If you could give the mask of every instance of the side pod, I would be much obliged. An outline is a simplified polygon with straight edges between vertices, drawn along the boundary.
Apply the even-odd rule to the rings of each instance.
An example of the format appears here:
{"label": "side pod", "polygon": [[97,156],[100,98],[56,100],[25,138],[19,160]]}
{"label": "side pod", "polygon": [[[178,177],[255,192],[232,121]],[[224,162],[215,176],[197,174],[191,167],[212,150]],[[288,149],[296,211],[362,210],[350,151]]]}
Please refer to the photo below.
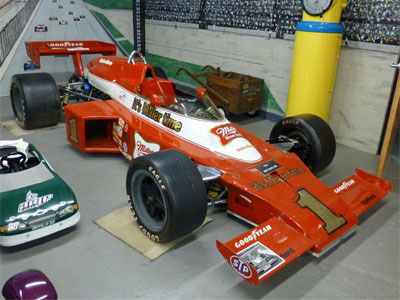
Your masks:
{"label": "side pod", "polygon": [[82,151],[87,152],[119,153],[119,148],[117,142],[115,141],[114,134],[117,134],[115,128],[119,118],[115,111],[110,108],[106,101],[89,101],[91,102],[81,103],[78,106],[73,104],[65,106],[65,119],[67,134],[67,138],[70,143]]}

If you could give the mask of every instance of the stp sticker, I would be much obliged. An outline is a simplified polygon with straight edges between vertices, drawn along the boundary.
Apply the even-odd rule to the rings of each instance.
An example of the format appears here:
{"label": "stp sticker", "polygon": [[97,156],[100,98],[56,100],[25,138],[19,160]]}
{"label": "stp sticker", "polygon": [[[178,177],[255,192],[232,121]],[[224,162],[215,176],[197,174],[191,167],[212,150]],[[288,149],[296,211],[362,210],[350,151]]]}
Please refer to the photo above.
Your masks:
{"label": "stp sticker", "polygon": [[135,132],[135,143],[134,158],[135,158],[156,152],[160,150],[160,145],[156,143],[154,143],[147,141],[137,132]]}
{"label": "stp sticker", "polygon": [[230,259],[230,263],[233,269],[241,276],[245,278],[250,278],[252,275],[251,269],[247,262],[237,256],[231,256]]}

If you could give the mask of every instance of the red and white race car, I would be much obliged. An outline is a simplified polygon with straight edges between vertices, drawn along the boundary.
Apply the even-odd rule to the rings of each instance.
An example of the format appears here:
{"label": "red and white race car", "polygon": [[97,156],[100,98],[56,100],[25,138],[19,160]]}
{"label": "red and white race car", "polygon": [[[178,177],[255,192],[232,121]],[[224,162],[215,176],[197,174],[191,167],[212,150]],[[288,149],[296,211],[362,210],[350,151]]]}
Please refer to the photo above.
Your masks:
{"label": "red and white race car", "polygon": [[[248,282],[258,284],[308,250],[319,256],[349,234],[357,227],[359,216],[376,203],[392,189],[389,182],[357,169],[355,174],[331,187],[327,186],[312,174],[325,168],[332,161],[335,151],[335,139],[329,126],[320,118],[312,115],[304,115],[283,119],[272,129],[270,142],[266,142],[227,120],[201,88],[194,95],[181,91],[172,81],[168,80],[161,68],[149,65],[140,53],[134,52],[128,57],[115,57],[115,45],[92,41],[57,42],[26,42],[27,52],[34,63],[40,67],[40,55],[74,55],[75,71],[67,86],[58,86],[49,74],[41,73],[13,75],[11,86],[11,97],[13,109],[18,123],[26,129],[56,124],[60,116],[60,105],[64,104],[67,139],[74,146],[85,152],[120,152],[132,162],[127,173],[126,190],[134,218],[147,237],[157,242],[168,242],[191,232],[202,224],[207,212],[207,205],[226,205],[228,213],[251,224],[254,228],[225,243],[217,241],[217,248],[234,270]],[[101,53],[108,56],[95,57],[83,69],[81,55],[89,53]],[[67,104],[70,99],[80,100],[75,104]]]}
{"label": "red and white race car", "polygon": [[34,29],[35,32],[47,32],[48,30],[47,26],[43,25],[36,25]]}

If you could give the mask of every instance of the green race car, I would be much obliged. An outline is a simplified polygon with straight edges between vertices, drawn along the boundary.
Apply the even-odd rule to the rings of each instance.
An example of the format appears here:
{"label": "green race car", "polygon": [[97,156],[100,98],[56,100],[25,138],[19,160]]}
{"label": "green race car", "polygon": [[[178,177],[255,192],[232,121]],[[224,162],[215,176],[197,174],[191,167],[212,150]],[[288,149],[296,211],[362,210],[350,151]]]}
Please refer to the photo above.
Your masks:
{"label": "green race car", "polygon": [[20,140],[0,141],[0,246],[13,246],[25,243],[54,233],[74,225],[79,221],[80,215],[76,198],[72,190],[55,172],[47,161],[33,145]]}

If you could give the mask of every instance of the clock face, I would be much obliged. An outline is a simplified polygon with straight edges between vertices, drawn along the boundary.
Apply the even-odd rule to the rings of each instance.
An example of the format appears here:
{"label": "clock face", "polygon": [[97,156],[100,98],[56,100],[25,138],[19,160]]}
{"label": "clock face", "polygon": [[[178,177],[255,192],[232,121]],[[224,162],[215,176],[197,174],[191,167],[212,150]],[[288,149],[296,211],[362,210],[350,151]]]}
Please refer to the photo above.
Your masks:
{"label": "clock face", "polygon": [[321,15],[327,11],[330,7],[333,4],[331,3],[335,0],[302,0],[302,4],[304,9],[307,13],[308,14],[314,16]]}

